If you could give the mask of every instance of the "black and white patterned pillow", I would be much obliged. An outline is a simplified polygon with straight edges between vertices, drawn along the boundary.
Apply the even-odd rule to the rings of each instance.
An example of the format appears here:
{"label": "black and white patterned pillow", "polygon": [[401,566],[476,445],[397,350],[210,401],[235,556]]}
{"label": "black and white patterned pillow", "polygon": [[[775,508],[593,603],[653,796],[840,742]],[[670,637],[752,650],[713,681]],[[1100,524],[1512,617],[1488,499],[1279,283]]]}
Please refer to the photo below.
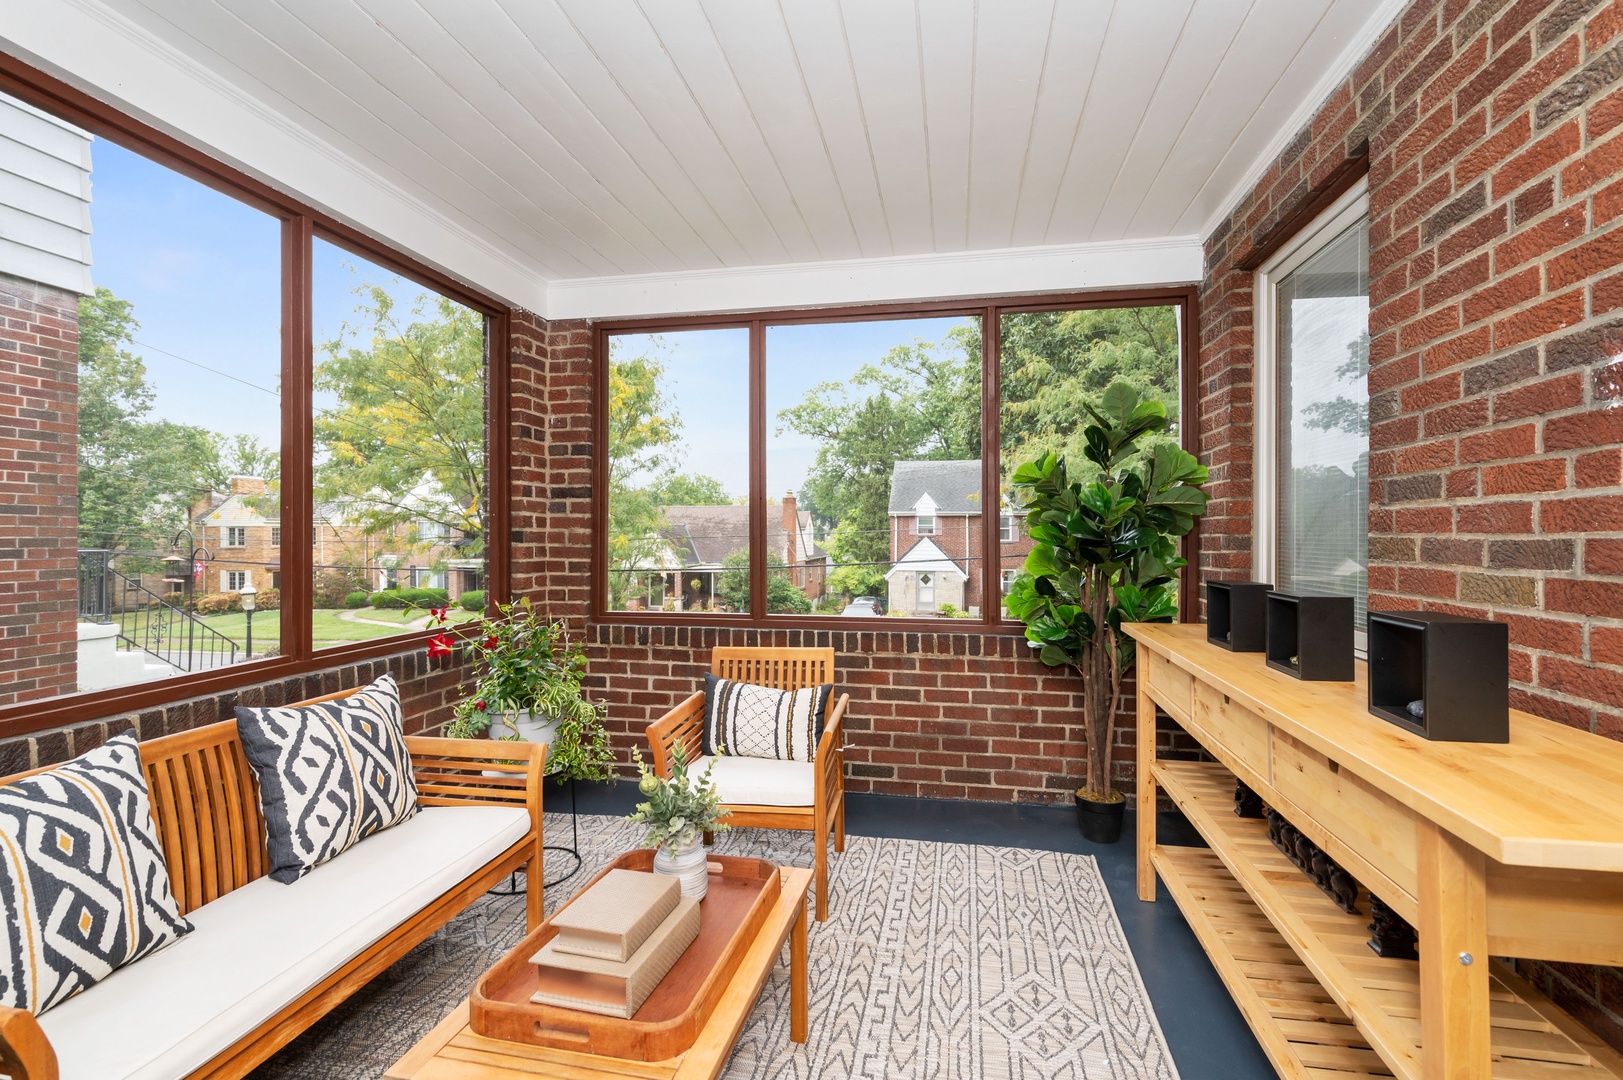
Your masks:
{"label": "black and white patterned pillow", "polygon": [[704,754],[812,762],[824,727],[826,706],[834,688],[831,683],[790,692],[706,675],[706,709],[702,743]]}
{"label": "black and white patterned pillow", "polygon": [[4,905],[5,927],[0,939],[0,1004],[40,1014],[99,981],[118,968],[161,949],[193,929],[175,903],[162,847],[152,816],[148,789],[133,731],[56,768],[0,787],[0,904]]}
{"label": "black and white patterned pillow", "polygon": [[404,738],[398,687],[387,673],[351,697],[299,707],[235,709],[243,749],[258,778],[260,807],[266,824],[270,879],[289,884],[370,835],[409,819],[416,811],[418,794]]}

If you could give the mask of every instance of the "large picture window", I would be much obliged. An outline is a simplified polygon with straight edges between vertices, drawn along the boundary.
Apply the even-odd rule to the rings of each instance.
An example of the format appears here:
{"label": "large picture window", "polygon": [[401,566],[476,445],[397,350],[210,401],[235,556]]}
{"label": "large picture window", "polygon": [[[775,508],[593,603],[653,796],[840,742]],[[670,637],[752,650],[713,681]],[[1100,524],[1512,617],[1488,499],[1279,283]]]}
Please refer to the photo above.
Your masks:
{"label": "large picture window", "polygon": [[1369,431],[1367,381],[1369,341],[1368,225],[1361,183],[1258,271],[1258,494],[1256,565],[1260,575],[1285,590],[1354,597],[1358,648],[1362,648],[1367,596],[1368,484]]}
{"label": "large picture window", "polygon": [[[13,733],[142,708],[147,704],[330,665],[332,648],[358,659],[401,648],[421,630],[427,607],[491,588],[485,538],[503,529],[488,493],[492,440],[506,440],[486,419],[493,338],[505,344],[506,309],[137,123],[58,88],[47,100],[52,111],[0,92],[0,326],[0,425],[7,433],[0,461],[9,483],[0,518],[0,584],[0,719]],[[370,608],[378,591],[405,602]]]}
{"label": "large picture window", "polygon": [[608,478],[600,518],[596,610],[635,620],[779,619],[791,617],[1006,620],[1001,598],[1032,547],[1006,483],[1018,464],[1050,449],[1075,455],[1086,417],[1082,404],[1122,377],[1178,414],[1189,294],[1094,296],[1034,308],[1030,301],[823,316],[788,312],[740,319],[728,326],[708,319],[601,326],[597,338],[602,399],[600,472]]}

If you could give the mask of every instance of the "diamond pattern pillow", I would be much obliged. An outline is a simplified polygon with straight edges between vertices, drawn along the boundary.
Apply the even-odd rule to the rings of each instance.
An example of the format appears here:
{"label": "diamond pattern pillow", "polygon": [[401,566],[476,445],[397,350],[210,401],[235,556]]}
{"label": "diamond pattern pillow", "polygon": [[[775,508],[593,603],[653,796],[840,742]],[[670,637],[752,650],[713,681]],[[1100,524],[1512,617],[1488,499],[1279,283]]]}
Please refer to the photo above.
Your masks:
{"label": "diamond pattern pillow", "polygon": [[704,754],[812,762],[823,730],[827,703],[833,692],[832,683],[790,692],[706,675],[706,711],[702,742]]}
{"label": "diamond pattern pillow", "polygon": [[271,879],[288,884],[372,834],[409,819],[417,810],[417,789],[404,739],[398,687],[387,673],[351,697],[300,707],[236,709],[238,729],[244,751],[258,778],[260,807],[265,820]]}
{"label": "diamond pattern pillow", "polygon": [[5,929],[0,938],[0,1004],[40,1014],[108,976],[115,970],[165,947],[192,929],[175,902],[134,734],[130,731],[54,769],[0,787],[0,905],[4,905]]}

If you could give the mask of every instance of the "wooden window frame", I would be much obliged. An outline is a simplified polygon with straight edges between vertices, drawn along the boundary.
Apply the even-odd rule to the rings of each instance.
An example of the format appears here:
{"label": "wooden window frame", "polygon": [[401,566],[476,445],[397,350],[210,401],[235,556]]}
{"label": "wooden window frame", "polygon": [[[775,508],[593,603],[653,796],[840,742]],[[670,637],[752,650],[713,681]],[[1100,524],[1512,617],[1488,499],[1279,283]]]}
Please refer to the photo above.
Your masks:
{"label": "wooden window frame", "polygon": [[[500,300],[458,281],[396,249],[14,57],[0,53],[0,91],[278,219],[281,225],[281,425],[283,569],[282,611],[311,612],[313,540],[313,239],[318,237],[485,316],[487,496],[491,538],[510,535],[510,414],[509,376],[512,309]],[[178,701],[397,654],[425,641],[432,631],[418,631],[316,651],[309,617],[284,620],[279,656],[159,681],[58,696],[0,706],[0,739],[61,726],[134,713]],[[488,542],[486,553],[487,600],[505,599],[510,587],[509,545]]]}
{"label": "wooden window frame", "polygon": [[[982,324],[982,493],[999,489],[999,456],[986,450],[1000,446],[1001,316],[1012,314],[1120,307],[1171,306],[1178,309],[1180,357],[1180,444],[1198,456],[1198,421],[1195,404],[1199,294],[1195,285],[1027,296],[835,307],[600,321],[593,326],[594,433],[593,540],[588,620],[607,624],[735,627],[824,631],[885,631],[1021,635],[1024,624],[1003,618],[1000,566],[986,553],[999,551],[1000,515],[980,514],[983,561],[978,620],[889,617],[861,622],[835,615],[768,614],[766,561],[757,555],[767,549],[766,428],[766,331],[769,326],[947,317],[977,317]],[[751,611],[747,614],[632,612],[607,609],[608,457],[608,343],[610,336],[740,328],[749,330],[750,581]],[[1192,557],[1190,569],[1181,575],[1179,591],[1180,620],[1196,621],[1197,590]],[[1199,519],[1181,545],[1186,558],[1199,550]]]}

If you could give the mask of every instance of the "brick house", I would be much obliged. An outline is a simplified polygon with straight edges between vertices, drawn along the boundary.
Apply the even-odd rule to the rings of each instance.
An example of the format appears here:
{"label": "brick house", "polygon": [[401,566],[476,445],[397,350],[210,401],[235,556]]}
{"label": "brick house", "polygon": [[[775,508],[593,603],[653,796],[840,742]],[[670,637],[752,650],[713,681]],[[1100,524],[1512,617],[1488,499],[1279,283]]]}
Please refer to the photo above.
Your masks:
{"label": "brick house", "polygon": [[[929,615],[948,605],[978,616],[979,604],[965,600],[980,596],[984,563],[981,524],[981,461],[904,461],[894,464],[889,503],[891,568],[886,574],[888,610]],[[1025,535],[1018,515],[1004,508],[1000,515],[998,571],[1004,593],[1032,548],[1030,538]]]}
{"label": "brick house", "polygon": [[[729,555],[749,550],[749,507],[743,504],[660,507],[665,519],[660,550],[639,569],[645,571],[646,595],[635,596],[627,603],[656,609],[668,604],[674,610],[708,609],[714,601],[715,581]],[[772,556],[771,569],[786,569],[791,582],[814,601],[824,595],[829,557],[816,543],[811,513],[798,510],[794,492],[786,493],[776,514],[769,505],[767,517],[767,544]]]}

